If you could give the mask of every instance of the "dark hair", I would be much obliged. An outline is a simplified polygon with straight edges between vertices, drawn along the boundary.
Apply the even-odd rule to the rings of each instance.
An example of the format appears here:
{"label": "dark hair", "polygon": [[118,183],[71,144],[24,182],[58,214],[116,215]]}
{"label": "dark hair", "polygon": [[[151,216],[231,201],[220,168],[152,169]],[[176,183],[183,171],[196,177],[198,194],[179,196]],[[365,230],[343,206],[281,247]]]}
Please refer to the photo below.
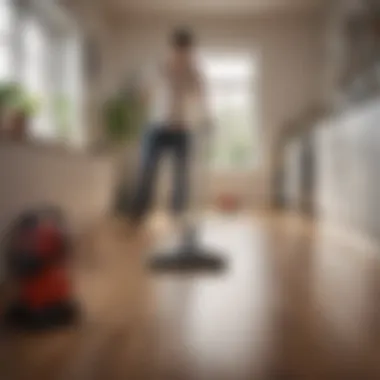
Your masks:
{"label": "dark hair", "polygon": [[183,49],[190,48],[193,44],[194,42],[194,38],[192,33],[189,29],[185,28],[177,28],[173,33],[171,38],[171,42],[172,46],[176,48]]}

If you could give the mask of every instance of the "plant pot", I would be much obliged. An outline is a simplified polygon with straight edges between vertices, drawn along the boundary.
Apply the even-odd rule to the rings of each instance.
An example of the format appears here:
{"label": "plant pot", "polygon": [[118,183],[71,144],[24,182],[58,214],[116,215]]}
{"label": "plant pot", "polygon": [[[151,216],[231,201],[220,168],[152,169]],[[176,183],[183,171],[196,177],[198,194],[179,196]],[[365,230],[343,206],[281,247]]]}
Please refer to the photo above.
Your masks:
{"label": "plant pot", "polygon": [[3,109],[0,108],[0,137],[3,138],[6,134],[6,126],[5,117]]}
{"label": "plant pot", "polygon": [[133,191],[138,163],[138,153],[139,147],[136,142],[131,142],[125,145],[122,149],[114,151],[114,171],[115,169],[114,184],[115,188],[114,193],[114,207],[116,214],[124,216],[128,214],[130,203],[133,196]]}
{"label": "plant pot", "polygon": [[9,130],[12,140],[21,141],[25,139],[27,133],[28,125],[29,120],[25,114],[21,112],[16,112],[11,115]]}

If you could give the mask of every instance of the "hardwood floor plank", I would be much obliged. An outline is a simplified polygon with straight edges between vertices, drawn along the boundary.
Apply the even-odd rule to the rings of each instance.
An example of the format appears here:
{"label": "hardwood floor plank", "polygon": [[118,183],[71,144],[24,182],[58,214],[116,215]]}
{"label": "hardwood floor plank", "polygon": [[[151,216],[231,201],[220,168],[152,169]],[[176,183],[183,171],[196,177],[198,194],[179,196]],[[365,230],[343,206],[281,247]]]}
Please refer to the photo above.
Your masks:
{"label": "hardwood floor plank", "polygon": [[315,380],[374,380],[379,378],[379,313],[380,265],[379,260],[338,239],[324,236],[312,222],[290,217],[272,215],[252,216],[225,216],[210,214],[204,221],[201,238],[204,243],[220,250],[229,263],[228,272],[217,276],[157,276],[149,272],[145,266],[146,254],[151,246],[171,236],[171,226],[164,216],[156,216],[143,233],[133,235],[123,223],[108,222],[85,244],[79,246],[73,270],[73,276],[78,297],[82,302],[84,317],[82,326],[42,335],[3,333],[0,345],[0,378],[4,379],[113,380],[123,379],[172,380],[243,380],[247,379],[268,380],[286,379]]}

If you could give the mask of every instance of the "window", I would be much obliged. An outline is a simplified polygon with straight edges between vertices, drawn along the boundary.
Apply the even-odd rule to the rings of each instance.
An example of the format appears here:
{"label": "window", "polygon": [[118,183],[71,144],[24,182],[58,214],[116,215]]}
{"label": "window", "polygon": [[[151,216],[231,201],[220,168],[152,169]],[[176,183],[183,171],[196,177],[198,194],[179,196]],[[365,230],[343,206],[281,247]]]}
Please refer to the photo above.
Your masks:
{"label": "window", "polygon": [[66,25],[63,21],[57,28],[53,22],[46,19],[48,13],[41,12],[40,8],[33,6],[34,2],[17,3],[13,0],[0,0],[0,81],[17,80],[26,91],[27,95],[38,104],[37,111],[29,122],[28,134],[32,139],[43,140],[58,140],[71,143],[82,143],[83,139],[80,120],[80,61],[78,36],[76,31],[72,28],[68,19]]}
{"label": "window", "polygon": [[31,126],[31,133],[32,137],[42,139],[51,138],[52,132],[49,118],[48,101],[48,90],[47,86],[48,80],[46,66],[46,57],[47,43],[45,38],[46,34],[39,24],[33,16],[29,16],[25,24],[24,31],[25,39],[24,43],[25,51],[25,56],[24,75],[23,82],[28,92],[40,102],[40,108],[37,114],[32,121]]}
{"label": "window", "polygon": [[12,9],[10,0],[0,0],[0,80],[8,79],[11,75],[11,30],[13,17],[12,13]]}
{"label": "window", "polygon": [[256,113],[254,107],[254,68],[252,58],[245,56],[205,56],[203,60],[203,66],[209,94],[210,107],[216,124],[216,128],[211,155],[211,160],[215,170],[250,170],[255,163],[257,158],[256,133]]}
{"label": "window", "polygon": [[68,37],[66,40],[65,65],[65,71],[67,80],[64,91],[66,94],[66,115],[71,142],[75,144],[79,144],[83,143],[83,130],[81,127],[82,123],[81,114],[81,110],[82,104],[81,100],[82,96],[81,87],[81,75],[80,65],[81,61],[80,48],[80,42],[76,35]]}
{"label": "window", "polygon": [[54,41],[53,52],[51,58],[53,62],[53,69],[51,77],[51,94],[50,98],[51,114],[52,118],[51,123],[55,132],[55,137],[63,142],[73,144],[80,144],[83,142],[80,115],[81,99],[80,56],[79,51],[80,47],[78,39],[75,35],[65,35],[58,38]]}

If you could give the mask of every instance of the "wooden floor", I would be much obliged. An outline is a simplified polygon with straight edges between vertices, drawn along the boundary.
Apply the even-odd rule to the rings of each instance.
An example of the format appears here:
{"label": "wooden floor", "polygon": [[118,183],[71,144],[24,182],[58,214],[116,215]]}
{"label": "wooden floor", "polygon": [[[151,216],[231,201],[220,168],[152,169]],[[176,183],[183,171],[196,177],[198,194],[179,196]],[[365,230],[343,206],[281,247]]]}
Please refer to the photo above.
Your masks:
{"label": "wooden floor", "polygon": [[204,226],[204,242],[220,250],[229,262],[229,270],[221,276],[156,276],[144,268],[144,254],[155,239],[163,239],[170,233],[166,221],[158,216],[151,222],[150,230],[132,236],[122,224],[111,222],[101,228],[93,238],[83,243],[77,252],[74,275],[78,296],[83,305],[84,316],[82,326],[37,336],[2,331],[0,338],[0,380],[27,379],[82,379],[89,379],[236,380],[244,379],[261,380],[327,380],[331,379],[358,380],[380,379],[380,260],[364,250],[352,247],[344,240],[321,234],[313,224],[292,217],[262,216],[258,217],[244,216],[228,217],[209,215]]}

